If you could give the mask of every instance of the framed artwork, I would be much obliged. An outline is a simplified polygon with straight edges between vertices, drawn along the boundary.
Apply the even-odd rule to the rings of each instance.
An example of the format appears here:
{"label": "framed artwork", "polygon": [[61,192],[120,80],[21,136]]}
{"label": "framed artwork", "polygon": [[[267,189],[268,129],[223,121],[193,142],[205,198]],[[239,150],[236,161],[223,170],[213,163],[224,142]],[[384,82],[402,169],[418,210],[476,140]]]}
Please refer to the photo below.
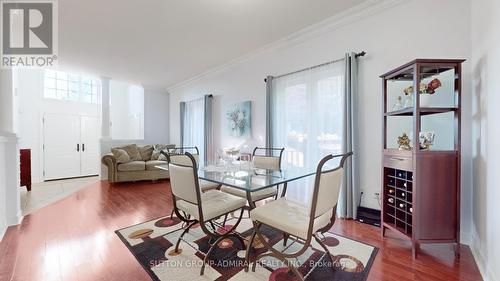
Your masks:
{"label": "framed artwork", "polygon": [[251,101],[243,101],[245,102],[236,103],[227,111],[226,116],[228,124],[228,130],[230,135],[234,137],[251,137]]}

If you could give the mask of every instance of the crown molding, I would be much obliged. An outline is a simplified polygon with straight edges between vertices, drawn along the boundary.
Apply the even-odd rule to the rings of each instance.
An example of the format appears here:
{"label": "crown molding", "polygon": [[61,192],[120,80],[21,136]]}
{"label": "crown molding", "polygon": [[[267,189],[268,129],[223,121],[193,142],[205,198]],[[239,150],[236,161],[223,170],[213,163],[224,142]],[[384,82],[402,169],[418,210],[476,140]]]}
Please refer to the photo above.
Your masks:
{"label": "crown molding", "polygon": [[297,44],[316,37],[362,19],[376,14],[403,3],[411,0],[367,0],[361,4],[317,23],[309,26],[287,36],[246,54],[215,67],[181,82],[166,87],[167,91],[171,91],[182,87],[201,79],[202,78],[211,75],[229,68],[235,65],[251,59],[259,55],[275,49]]}
{"label": "crown molding", "polygon": [[145,91],[161,91],[167,93],[167,91],[165,87],[152,85],[144,84],[141,85]]}

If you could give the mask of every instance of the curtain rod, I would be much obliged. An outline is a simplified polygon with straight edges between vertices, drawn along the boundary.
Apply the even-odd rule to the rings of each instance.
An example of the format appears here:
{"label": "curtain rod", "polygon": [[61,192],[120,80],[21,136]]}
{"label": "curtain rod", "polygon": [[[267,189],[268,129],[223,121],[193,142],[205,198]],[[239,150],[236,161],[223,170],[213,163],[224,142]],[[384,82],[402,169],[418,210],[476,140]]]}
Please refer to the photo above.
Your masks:
{"label": "curtain rod", "polygon": [[[310,67],[309,67],[295,71],[284,74],[277,76],[272,77],[275,78],[279,78],[306,71],[331,64],[345,60],[345,58],[342,58],[334,60],[328,62],[317,65]],[[366,55],[366,53],[367,52],[363,51],[355,54],[355,58],[362,57]],[[267,78],[266,79],[265,77],[264,82],[267,82]]]}

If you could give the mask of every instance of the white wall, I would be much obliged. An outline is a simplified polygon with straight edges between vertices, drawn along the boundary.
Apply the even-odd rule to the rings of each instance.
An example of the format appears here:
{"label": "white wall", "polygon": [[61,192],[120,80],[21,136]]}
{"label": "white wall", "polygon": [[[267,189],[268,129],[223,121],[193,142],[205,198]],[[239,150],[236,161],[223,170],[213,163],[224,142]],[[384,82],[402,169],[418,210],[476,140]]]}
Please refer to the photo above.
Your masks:
{"label": "white wall", "polygon": [[150,144],[163,144],[169,142],[169,95],[165,89],[149,87],[145,85],[144,90],[144,142]]}
{"label": "white wall", "polygon": [[0,131],[13,132],[14,128],[13,113],[13,106],[14,102],[12,92],[13,85],[12,84],[13,78],[13,74],[11,70],[0,70],[0,93],[1,97],[0,108]]}
{"label": "white wall", "polygon": [[[43,128],[42,119],[45,113],[76,115],[100,117],[100,104],[89,104],[76,102],[47,99],[43,98],[44,76],[43,70],[37,69],[21,69],[16,72],[16,87],[18,109],[16,107],[16,132],[19,137],[19,144],[20,148],[27,148],[31,149],[32,157],[31,161],[32,173],[32,180],[34,183],[43,181],[43,152],[42,148],[43,142]],[[63,133],[63,128],[60,132]]]}
{"label": "white wall", "polygon": [[500,189],[498,183],[498,173],[500,169],[500,149],[499,145],[500,133],[500,127],[498,123],[500,119],[500,38],[498,30],[500,23],[500,2],[496,0],[472,0],[472,57],[473,81],[472,85],[473,97],[472,101],[473,107],[472,113],[473,123],[473,143],[472,147],[474,180],[473,201],[472,250],[485,280],[500,280],[500,216],[498,216],[498,201],[500,197]]}
{"label": "white wall", "polygon": [[[209,93],[215,95],[215,144],[218,148],[236,145],[239,141],[226,136],[224,114],[226,109],[235,102],[247,100],[253,101],[253,135],[255,143],[264,144],[265,134],[265,89],[264,78],[268,75],[277,75],[343,57],[345,52],[366,50],[369,54],[360,60],[358,112],[359,123],[358,132],[360,143],[355,149],[360,161],[359,171],[361,180],[360,186],[366,195],[363,205],[375,208],[379,206],[373,194],[380,191],[382,122],[381,116],[382,100],[380,75],[400,65],[416,58],[470,58],[470,9],[468,0],[444,0],[440,1],[424,0],[410,0],[391,8],[384,6],[376,11],[355,13],[342,18],[333,19],[330,25],[322,26],[286,39],[258,52],[177,87],[170,88],[170,134],[172,142],[179,143],[179,101],[189,100]],[[462,230],[467,243],[470,230],[471,210],[470,121],[464,117],[463,124],[463,141]],[[464,63],[464,88],[468,90],[470,70],[469,62]],[[464,102],[464,116],[470,115],[470,107],[468,101]],[[470,100],[470,94],[467,90],[464,94],[466,100]]]}
{"label": "white wall", "polygon": [[144,89],[142,86],[111,80],[109,85],[110,101],[111,134],[112,139],[125,139],[140,140],[144,138]]}
{"label": "white wall", "polygon": [[16,135],[13,131],[15,122],[13,114],[14,96],[14,90],[12,81],[14,76],[12,70],[0,70],[0,240],[1,240],[8,226],[18,224],[21,218],[19,183],[19,159],[18,140]]}

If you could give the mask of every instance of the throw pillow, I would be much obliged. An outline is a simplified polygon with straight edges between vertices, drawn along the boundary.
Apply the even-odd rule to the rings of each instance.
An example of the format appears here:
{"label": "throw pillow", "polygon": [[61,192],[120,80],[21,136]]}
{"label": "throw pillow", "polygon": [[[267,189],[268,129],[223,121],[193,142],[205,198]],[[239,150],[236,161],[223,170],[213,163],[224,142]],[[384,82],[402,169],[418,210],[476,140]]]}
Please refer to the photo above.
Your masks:
{"label": "throw pillow", "polygon": [[118,148],[112,148],[111,151],[117,161],[117,163],[126,163],[131,162],[130,156],[128,154],[125,150]]}
{"label": "throw pillow", "polygon": [[147,146],[139,147],[138,147],[141,157],[141,158],[143,161],[147,161],[151,160],[152,152],[153,154],[154,149],[152,145],[145,145]]}
{"label": "throw pillow", "polygon": [[131,160],[134,161],[142,161],[142,158],[138,148],[136,144],[133,144],[129,145],[121,147],[120,148],[126,151],[130,157]]}
{"label": "throw pillow", "polygon": [[161,150],[165,150],[167,151],[168,149],[175,148],[175,145],[156,144],[155,146],[154,144],[154,150],[151,157],[151,160],[158,160],[165,161],[167,160],[165,156],[159,152],[163,151]]}

